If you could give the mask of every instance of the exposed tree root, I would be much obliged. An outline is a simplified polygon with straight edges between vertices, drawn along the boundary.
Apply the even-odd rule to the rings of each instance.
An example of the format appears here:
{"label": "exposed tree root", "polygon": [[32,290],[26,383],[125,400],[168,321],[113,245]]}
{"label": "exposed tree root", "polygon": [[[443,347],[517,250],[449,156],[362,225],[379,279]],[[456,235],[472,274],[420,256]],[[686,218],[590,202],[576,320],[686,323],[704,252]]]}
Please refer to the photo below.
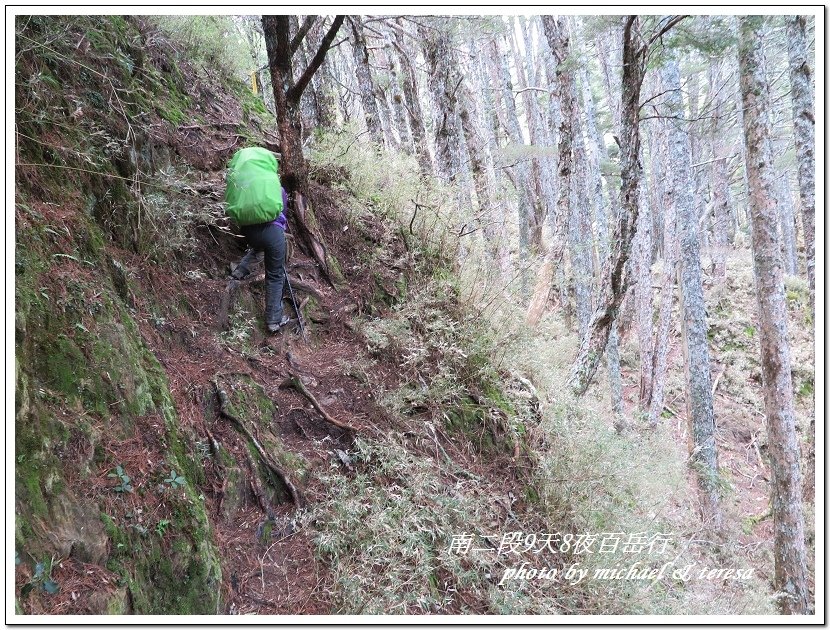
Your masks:
{"label": "exposed tree root", "polygon": [[280,387],[292,387],[308,399],[313,406],[327,422],[343,430],[348,431],[353,433],[358,432],[356,428],[337,420],[321,405],[310,391],[306,387],[297,374],[292,373],[290,377],[285,380]]}
{"label": "exposed tree root", "polygon": [[300,492],[290,479],[288,475],[267,453],[259,441],[245,425],[241,420],[237,418],[228,411],[228,398],[226,393],[219,385],[217,381],[212,381],[216,391],[220,406],[219,411],[220,416],[234,423],[253,445],[267,469],[275,475],[281,480],[288,490],[294,503],[298,508],[303,506],[305,502]]}

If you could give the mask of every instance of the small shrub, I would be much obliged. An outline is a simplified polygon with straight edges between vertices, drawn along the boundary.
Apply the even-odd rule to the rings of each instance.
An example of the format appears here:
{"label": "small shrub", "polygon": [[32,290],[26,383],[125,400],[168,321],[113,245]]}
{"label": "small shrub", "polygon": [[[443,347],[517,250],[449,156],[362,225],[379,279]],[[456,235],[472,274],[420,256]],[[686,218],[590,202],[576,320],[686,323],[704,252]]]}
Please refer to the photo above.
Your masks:
{"label": "small shrub", "polygon": [[183,487],[186,485],[186,479],[183,477],[178,475],[175,470],[171,470],[169,477],[164,479],[164,483],[169,484],[171,488],[175,489]]}
{"label": "small shrub", "polygon": [[118,484],[113,488],[115,492],[122,493],[133,492],[133,487],[131,484],[131,479],[127,474],[122,466],[123,465],[118,465],[113,472],[110,472],[107,476],[110,478],[114,478],[118,480]]}
{"label": "small shrub", "polygon": [[[21,597],[27,597],[33,590],[38,589],[50,595],[54,595],[58,593],[60,589],[58,583],[51,579],[52,561],[47,562],[38,562],[34,567],[34,572],[32,578],[21,587]],[[16,558],[16,563],[19,564],[19,558]]]}

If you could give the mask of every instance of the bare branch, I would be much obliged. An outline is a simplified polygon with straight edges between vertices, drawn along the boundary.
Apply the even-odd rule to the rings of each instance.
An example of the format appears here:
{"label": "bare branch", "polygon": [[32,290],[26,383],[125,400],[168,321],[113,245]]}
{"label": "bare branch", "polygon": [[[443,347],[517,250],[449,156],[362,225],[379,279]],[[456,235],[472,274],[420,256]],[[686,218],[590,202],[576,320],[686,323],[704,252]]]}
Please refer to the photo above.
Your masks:
{"label": "bare branch", "polygon": [[527,91],[534,91],[541,92],[546,94],[550,94],[551,90],[546,88],[536,87],[527,87],[512,91],[516,94],[520,94]]}
{"label": "bare branch", "polygon": [[644,101],[640,105],[640,110],[647,105],[647,104],[663,95],[676,91],[680,91],[677,89],[668,89],[670,90],[665,90],[659,93],[652,96]]}
{"label": "bare branch", "polygon": [[323,38],[317,52],[302,75],[298,80],[295,85],[290,88],[286,94],[287,100],[291,100],[298,102],[313,75],[322,64],[327,52],[333,41],[345,18],[343,15],[337,15],[334,20],[331,27]]}
{"label": "bare branch", "polygon": [[681,21],[690,16],[686,15],[678,15],[680,16],[675,16],[667,22],[665,26],[658,31],[655,35],[653,35],[650,39],[645,45],[646,48],[650,47],[655,41],[663,36],[667,32]]}
{"label": "bare branch", "polygon": [[307,16],[295,35],[290,44],[290,50],[292,54],[296,52],[309,31],[320,16],[312,15]]}

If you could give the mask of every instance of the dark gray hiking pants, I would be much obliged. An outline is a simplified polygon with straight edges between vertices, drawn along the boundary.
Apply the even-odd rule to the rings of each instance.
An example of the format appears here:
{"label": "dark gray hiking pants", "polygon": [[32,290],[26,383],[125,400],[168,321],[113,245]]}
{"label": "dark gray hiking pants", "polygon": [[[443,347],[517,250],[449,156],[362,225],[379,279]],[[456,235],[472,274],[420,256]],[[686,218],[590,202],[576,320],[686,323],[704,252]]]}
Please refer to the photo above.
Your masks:
{"label": "dark gray hiking pants", "polygon": [[238,267],[242,274],[250,273],[250,268],[257,260],[260,254],[263,255],[266,275],[265,282],[266,294],[265,325],[279,324],[283,315],[282,298],[285,275],[284,263],[286,250],[285,241],[285,235],[283,229],[273,223],[267,223],[240,227],[250,249],[241,260]]}

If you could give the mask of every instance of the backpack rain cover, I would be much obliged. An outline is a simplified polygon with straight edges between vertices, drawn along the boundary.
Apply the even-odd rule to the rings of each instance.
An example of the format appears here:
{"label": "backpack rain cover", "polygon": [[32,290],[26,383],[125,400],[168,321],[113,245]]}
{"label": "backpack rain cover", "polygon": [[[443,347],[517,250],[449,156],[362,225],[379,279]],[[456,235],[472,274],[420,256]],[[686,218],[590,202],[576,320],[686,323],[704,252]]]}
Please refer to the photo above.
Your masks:
{"label": "backpack rain cover", "polygon": [[280,179],[277,173],[278,163],[275,155],[267,149],[255,147],[238,150],[229,163],[226,181],[226,195],[227,213],[239,226],[267,223],[276,219],[283,210],[283,204]]}

